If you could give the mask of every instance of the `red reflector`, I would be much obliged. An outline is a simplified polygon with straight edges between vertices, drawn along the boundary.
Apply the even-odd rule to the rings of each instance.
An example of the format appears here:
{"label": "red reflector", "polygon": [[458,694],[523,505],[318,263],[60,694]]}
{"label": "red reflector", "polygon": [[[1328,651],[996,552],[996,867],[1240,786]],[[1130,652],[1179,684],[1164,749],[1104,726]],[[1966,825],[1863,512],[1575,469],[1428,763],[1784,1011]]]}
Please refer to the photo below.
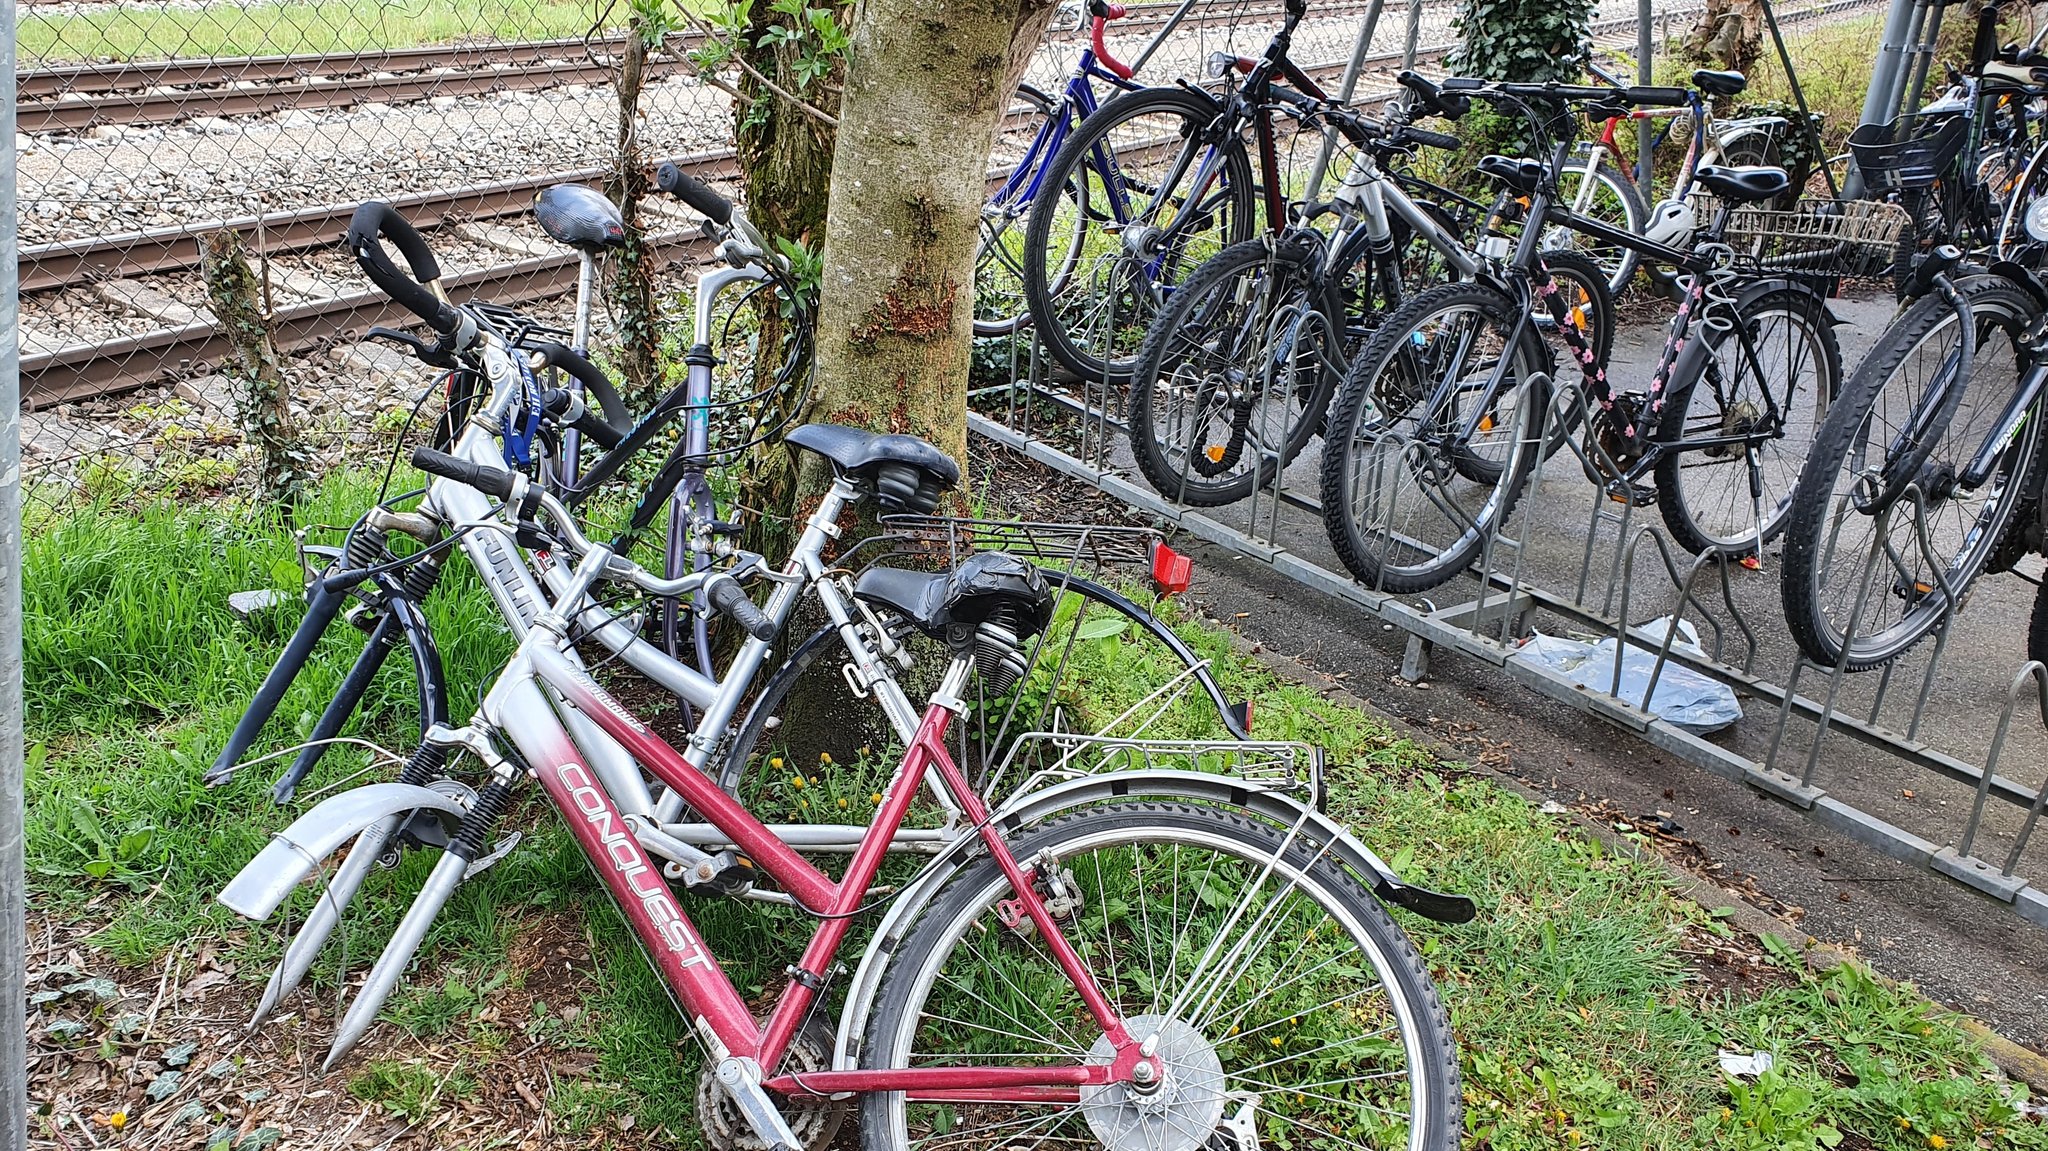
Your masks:
{"label": "red reflector", "polygon": [[1157,589],[1165,596],[1186,591],[1191,583],[1192,562],[1190,557],[1179,554],[1164,543],[1155,543],[1152,558],[1152,579]]}

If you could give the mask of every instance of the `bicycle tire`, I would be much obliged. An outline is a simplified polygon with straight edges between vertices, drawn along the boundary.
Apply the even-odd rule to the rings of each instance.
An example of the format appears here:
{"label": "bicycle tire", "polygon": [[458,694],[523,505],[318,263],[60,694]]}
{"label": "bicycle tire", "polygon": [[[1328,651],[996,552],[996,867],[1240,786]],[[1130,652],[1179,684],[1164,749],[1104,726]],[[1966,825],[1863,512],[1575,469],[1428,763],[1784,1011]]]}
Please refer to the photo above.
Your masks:
{"label": "bicycle tire", "polygon": [[[1159,117],[1182,142],[1186,164],[1168,165],[1181,179],[1191,173],[1201,154],[1198,138],[1219,116],[1222,106],[1206,95],[1183,88],[1151,88],[1125,92],[1100,105],[1063,144],[1044,173],[1042,184],[1061,193],[1036,197],[1028,216],[1023,253],[1024,293],[1030,321],[1046,351],[1058,365],[1082,379],[1127,383],[1137,340],[1131,339],[1129,353],[1115,330],[1099,343],[1083,333],[1083,324],[1105,322],[1142,331],[1156,306],[1149,283],[1125,299],[1130,269],[1122,253],[1124,238],[1102,228],[1117,221],[1099,170],[1084,170],[1097,150],[1117,131],[1146,117]],[[1203,242],[1159,253],[1166,284],[1177,283],[1209,254],[1208,242],[1217,250],[1249,237],[1256,210],[1251,163],[1242,139],[1234,134],[1225,146],[1219,187],[1211,190],[1196,210]],[[1083,258],[1056,280],[1054,266],[1068,264],[1067,255],[1051,251],[1052,238],[1064,212],[1076,225]],[[1066,191],[1070,184],[1085,189],[1089,202],[1076,207]],[[1177,192],[1179,188],[1152,188],[1146,205]],[[1105,157],[1120,174],[1126,166],[1111,153]],[[1107,295],[1095,281],[1105,276],[1110,280]],[[1103,254],[1087,259],[1089,249]]]}
{"label": "bicycle tire", "polygon": [[[1740,497],[1748,504],[1749,472],[1747,453],[1735,458],[1724,449],[1662,453],[1653,469],[1660,512],[1675,544],[1696,556],[1711,550],[1734,556],[1753,553],[1759,533],[1765,544],[1775,539],[1784,528],[1807,452],[1827,409],[1841,389],[1841,353],[1824,300],[1816,291],[1782,287],[1738,303],[1738,323],[1751,331],[1753,342],[1768,338],[1761,330],[1768,316],[1785,316],[1800,330],[1805,352],[1813,355],[1813,396],[1826,395],[1803,439],[1790,434],[1798,426],[1796,385],[1783,396],[1773,394],[1785,423],[1779,432],[1755,445],[1760,454],[1783,457],[1776,468],[1758,464],[1765,481],[1762,496],[1766,517],[1761,532],[1734,533],[1732,525],[1719,525],[1706,512],[1685,472],[1702,468],[1701,459],[1738,460],[1744,465]],[[1705,373],[1670,392],[1657,431],[1658,441],[1670,443],[1703,429],[1687,427]],[[1755,379],[1770,387],[1800,379],[1800,363],[1749,362],[1732,330],[1722,341],[1734,340],[1733,358],[1745,368],[1736,389]],[[1726,406],[1731,397],[1744,404],[1731,387],[1725,395],[1718,388],[1706,393],[1718,408],[1711,417],[1723,430],[1756,417],[1739,406],[1730,411]],[[1769,349],[1758,346],[1758,355],[1768,357]],[[1776,475],[1785,481],[1774,485],[1769,477]],[[1773,499],[1773,486],[1783,493]]]}
{"label": "bicycle tire", "polygon": [[[1410,1151],[1451,1151],[1462,1134],[1458,1061],[1447,1012],[1411,942],[1356,877],[1274,825],[1225,808],[1125,800],[1058,818],[1018,835],[1013,852],[1077,898],[1062,932],[1096,958],[1094,976],[1120,1017],[1162,1039],[1178,1089],[1162,1106],[1164,1121],[1147,1125],[1123,1089],[1107,1088],[1030,1123],[1110,1146],[1137,1145],[1160,1151],[1198,1151],[1215,1139],[1225,1109],[1253,1096],[1231,1094],[1233,1082],[1254,1089],[1257,1129],[1316,1132],[1316,1146],[1385,1146],[1404,1125]],[[1070,1009],[1079,998],[1033,934],[1006,928],[998,917],[1011,884],[986,856],[950,882],[915,922],[884,973],[860,1056],[868,1069],[916,1066],[928,1055],[950,1064],[1099,1061],[1106,1044]],[[862,1099],[862,1147],[907,1151],[916,1133],[953,1117],[895,1092],[875,1092]],[[986,1132],[989,1147],[1009,1146],[1026,1105],[981,1104],[943,1128],[962,1140]],[[1383,1122],[1385,1142],[1351,1142],[1381,1100],[1405,1104],[1404,1123]],[[1117,1141],[1117,1131],[1149,1135],[1141,1144]],[[1332,1080],[1331,1051],[1349,1079]],[[948,1016],[973,1012],[964,1027]],[[1242,924],[1242,939],[1222,949]]]}
{"label": "bicycle tire", "polygon": [[2048,142],[2034,151],[2007,200],[1996,237],[1995,252],[1998,259],[2012,260],[2037,269],[2041,267],[2044,256],[2048,256],[2048,239],[2034,238],[2027,229],[2025,218],[2031,205],[2048,198]]}
{"label": "bicycle tire", "polygon": [[[1990,498],[1973,523],[1959,526],[1954,559],[1946,571],[1923,570],[1912,508],[1895,509],[1890,539],[1913,566],[1874,576],[1855,640],[1842,639],[1862,586],[1861,567],[1869,542],[1841,538],[1862,519],[1874,527],[1876,518],[1844,502],[1842,481],[1872,467],[1858,453],[1871,423],[1899,424],[1878,411],[1888,387],[1913,358],[1952,325],[1954,311],[1939,295],[1928,295],[1908,307],[1883,334],[1838,396],[1810,451],[1786,522],[1781,595],[1787,627],[1803,652],[1816,663],[1861,671],[1889,664],[1939,626],[1947,607],[1939,582],[1944,578],[1958,596],[1965,594],[1997,544],[2014,501]],[[1968,399],[1987,395],[1987,405],[1969,404],[1963,439],[1982,410],[1999,408],[2010,393],[1985,376],[1985,329],[2015,339],[2040,309],[2030,295],[2009,280],[1989,275],[1968,278],[1957,286],[1967,293],[1980,332],[1979,357],[1961,396],[1952,392],[1943,403],[1947,410],[1913,475],[1948,466],[1942,447]],[[2042,434],[2038,408],[2007,453],[2002,472],[2024,481]],[[1902,385],[1889,391],[1910,411],[1927,399]],[[1867,615],[1873,603],[1889,614],[1893,598],[1902,603],[1895,620],[1884,614],[1874,631]],[[1943,496],[1928,501],[1936,512],[1953,501]],[[1847,602],[1826,594],[1831,591],[1848,592]],[[1932,549],[1941,553],[1945,544],[1934,539]]]}
{"label": "bicycle tire", "polygon": [[[1413,420],[1418,429],[1461,414],[1423,411],[1439,382],[1415,356],[1431,342],[1424,334],[1438,318],[1469,312],[1505,331],[1512,329],[1520,306],[1498,289],[1478,283],[1452,283],[1419,294],[1385,320],[1351,365],[1331,407],[1319,475],[1321,514],[1332,547],[1348,571],[1368,587],[1394,594],[1413,594],[1437,587],[1465,569],[1482,550],[1490,533],[1507,520],[1524,487],[1536,453],[1528,446],[1541,431],[1530,424],[1549,411],[1551,391],[1540,387],[1514,408],[1511,418],[1484,430],[1498,442],[1511,445],[1495,479],[1472,481],[1458,459],[1470,446],[1444,453],[1436,436],[1407,432],[1399,425]],[[1354,444],[1393,444],[1396,460],[1404,467],[1419,461],[1433,473],[1430,481],[1448,483],[1453,474],[1474,484],[1480,504],[1449,543],[1435,544],[1414,530],[1367,531],[1354,513]],[[1539,371],[1539,349],[1533,337],[1520,345],[1521,369],[1505,387],[1521,387]],[[1394,547],[1416,553],[1413,563],[1392,562]],[[1457,502],[1446,492],[1423,499],[1434,506]],[[1468,374],[1474,377],[1493,368],[1482,363]]]}
{"label": "bicycle tire", "polygon": [[[1331,285],[1318,283],[1314,265],[1322,250],[1292,231],[1275,241],[1262,237],[1231,246],[1207,262],[1181,285],[1150,325],[1132,366],[1127,432],[1139,470],[1156,491],[1188,506],[1219,506],[1243,499],[1291,463],[1319,428],[1341,364],[1347,319]],[[1178,431],[1180,403],[1193,392],[1194,425]],[[1256,277],[1260,285],[1248,293],[1240,288],[1246,277]],[[1250,468],[1217,479],[1249,458]],[[1225,326],[1242,329],[1231,343]],[[1276,353],[1287,357],[1287,365],[1277,365]],[[1237,316],[1239,305],[1255,309]]]}
{"label": "bicycle tire", "polygon": [[[983,209],[981,239],[977,249],[975,269],[975,315],[972,334],[983,339],[1017,333],[1029,320],[1029,311],[1022,291],[1022,231],[1016,223],[1030,205],[1000,205],[993,197]],[[1034,142],[1052,118],[1056,106],[1049,96],[1029,84],[1019,84],[1015,97],[1027,106],[1028,121],[1016,131]],[[1062,115],[1070,114],[1064,101],[1057,106]],[[1048,155],[1035,158],[1043,165],[1052,158]],[[1033,159],[1028,146],[1024,160]]]}
{"label": "bicycle tire", "polygon": [[[1625,292],[1641,263],[1640,252],[1624,246],[1602,244],[1592,237],[1561,226],[1553,226],[1545,236],[1546,257],[1555,252],[1575,252],[1592,260],[1605,274],[1609,294],[1617,297]],[[1634,180],[1604,154],[1595,166],[1594,179],[1615,201],[1608,213],[1597,212],[1589,202],[1587,215],[1622,228],[1639,237],[1649,221],[1649,209]],[[1575,192],[1568,192],[1565,183],[1566,176],[1584,177],[1584,167],[1568,167],[1559,173],[1559,204],[1575,202]]]}

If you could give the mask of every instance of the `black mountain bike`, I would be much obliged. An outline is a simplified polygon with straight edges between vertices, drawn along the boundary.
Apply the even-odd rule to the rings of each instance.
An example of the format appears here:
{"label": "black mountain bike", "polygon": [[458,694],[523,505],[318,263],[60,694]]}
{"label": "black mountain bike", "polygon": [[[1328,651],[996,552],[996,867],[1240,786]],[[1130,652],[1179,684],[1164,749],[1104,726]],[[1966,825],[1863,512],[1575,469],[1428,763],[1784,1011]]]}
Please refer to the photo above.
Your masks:
{"label": "black mountain bike", "polygon": [[[1694,251],[1679,251],[1572,212],[1561,203],[1556,180],[1568,163],[1571,106],[1599,121],[1638,105],[1678,106],[1691,100],[1683,88],[1500,84],[1453,80],[1442,94],[1492,100],[1522,115],[1539,141],[1557,140],[1548,162],[1489,155],[1479,169],[1498,183],[1503,212],[1527,200],[1518,239],[1494,235],[1482,244],[1500,260],[1479,280],[1431,288],[1386,319],[1354,361],[1331,411],[1321,466],[1321,508],[1335,552],[1356,578],[1377,589],[1406,595],[1438,586],[1469,566],[1508,517],[1539,454],[1563,447],[1569,428],[1584,429],[1578,451],[1590,477],[1613,499],[1641,506],[1655,501],[1677,542],[1690,550],[1752,555],[1780,529],[1808,443],[1840,379],[1840,357],[1820,285],[1804,274],[1767,272],[1724,241],[1733,206],[1772,199],[1788,190],[1782,169],[1703,167],[1696,180],[1721,201]],[[1656,370],[1639,393],[1612,390],[1600,360],[1567,319],[1540,241],[1547,228],[1560,224],[1678,269],[1688,285]],[[1534,317],[1550,314],[1579,364],[1580,386],[1557,390]]]}

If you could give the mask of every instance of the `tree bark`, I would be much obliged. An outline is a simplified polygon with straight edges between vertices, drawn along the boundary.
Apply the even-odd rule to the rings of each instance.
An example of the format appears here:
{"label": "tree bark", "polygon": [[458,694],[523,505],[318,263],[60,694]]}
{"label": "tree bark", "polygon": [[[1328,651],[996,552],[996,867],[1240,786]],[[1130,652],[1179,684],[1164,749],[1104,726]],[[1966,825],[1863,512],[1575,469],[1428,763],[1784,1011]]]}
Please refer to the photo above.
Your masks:
{"label": "tree bark", "polygon": [[966,394],[971,339],[974,258],[993,136],[1017,80],[1054,10],[1047,0],[867,0],[854,27],[831,176],[818,333],[817,419],[925,437],[966,465]]}
{"label": "tree bark", "polygon": [[[744,69],[737,80],[742,99],[734,103],[736,151],[743,174],[741,195],[752,221],[771,237],[782,237],[808,247],[823,241],[835,129],[772,90]],[[743,460],[736,493],[745,526],[740,545],[779,562],[795,539],[790,515],[798,486],[794,461],[778,441],[760,445]],[[801,91],[807,103],[836,117],[844,62],[820,81],[803,86],[793,70],[800,50],[787,41],[760,46],[770,28],[799,20],[759,2],[752,9],[752,21],[733,48],[751,68],[789,92]],[[791,335],[774,298],[763,296],[757,313],[760,325],[760,371],[769,372]],[[766,426],[775,426],[782,413],[767,413]]]}
{"label": "tree bark", "polygon": [[627,240],[615,259],[615,272],[609,295],[615,309],[620,339],[614,354],[625,383],[625,400],[635,414],[644,414],[661,394],[659,358],[660,326],[653,283],[656,256],[644,231],[640,203],[649,186],[646,161],[638,134],[639,105],[648,53],[639,16],[632,19],[617,91],[619,107],[616,170],[606,179],[606,192],[619,206]]}
{"label": "tree bark", "polygon": [[303,497],[307,481],[307,458],[297,440],[289,406],[288,385],[267,317],[259,302],[261,290],[238,233],[227,228],[207,235],[203,241],[202,268],[208,303],[234,350],[236,413],[245,438],[257,451],[259,497],[288,515]]}
{"label": "tree bark", "polygon": [[1686,52],[1696,60],[1710,63],[1719,68],[1748,71],[1760,53],[1763,33],[1762,9],[1757,0],[1708,0],[1708,5],[1686,41]]}

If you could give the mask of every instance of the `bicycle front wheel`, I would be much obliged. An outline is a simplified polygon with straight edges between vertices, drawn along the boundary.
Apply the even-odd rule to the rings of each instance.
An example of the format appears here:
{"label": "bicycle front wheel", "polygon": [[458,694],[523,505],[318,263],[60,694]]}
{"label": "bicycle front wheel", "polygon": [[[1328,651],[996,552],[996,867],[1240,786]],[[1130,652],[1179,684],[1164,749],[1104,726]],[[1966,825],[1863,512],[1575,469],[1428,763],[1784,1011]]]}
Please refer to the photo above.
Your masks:
{"label": "bicycle front wheel", "polygon": [[1841,382],[1840,349],[1822,297],[1810,291],[1786,289],[1770,292],[1737,307],[1736,328],[1702,334],[1711,344],[1705,373],[1689,383],[1681,381],[1667,399],[1657,436],[1664,445],[1686,440],[1710,443],[1696,450],[1667,450],[1659,457],[1654,474],[1661,514],[1676,543],[1696,555],[1712,550],[1735,556],[1754,554],[1759,542],[1775,539],[1784,526],[1805,460]]}
{"label": "bicycle front wheel", "polygon": [[2039,269],[2048,253],[2048,145],[2043,145],[2034,154],[2004,197],[2005,204],[1996,241],[1996,254],[1999,259],[2012,260]]}
{"label": "bicycle front wheel", "polygon": [[1369,588],[1408,595],[1439,586],[1467,567],[1511,511],[1535,459],[1551,392],[1536,380],[1542,348],[1533,336],[1508,349],[1520,309],[1509,297],[1484,284],[1462,283],[1441,286],[1417,296],[1380,326],[1350,367],[1328,417],[1320,468],[1321,512],[1330,542],[1347,569]]}
{"label": "bicycle front wheel", "polygon": [[[1998,546],[2042,437],[2038,407],[1997,450],[1995,463],[1983,483],[1971,487],[1963,479],[1969,463],[1990,441],[2017,386],[2026,329],[2040,309],[2025,291],[2000,277],[1984,276],[1961,281],[1975,325],[1976,351],[1967,375],[1960,375],[1960,325],[1954,309],[1936,293],[1919,299],[1892,323],[1843,390],[1815,439],[1788,514],[1781,586],[1785,616],[1792,635],[1809,657],[1829,667],[1846,659],[1850,671],[1889,663],[1940,625],[1949,611],[1950,592],[1962,596]],[[1900,447],[1901,433],[1924,407],[1940,407],[1927,441],[1911,453]],[[1858,498],[1882,476],[1894,476],[1899,490],[1880,499]],[[1920,491],[1919,501],[1899,498],[1909,483]]]}
{"label": "bicycle front wheel", "polygon": [[[1023,834],[1013,849],[1055,905],[1062,929],[1110,1005],[1137,1038],[1155,1037],[1168,1074],[1149,1096],[1126,1084],[1081,1088],[1073,1095],[1029,1102],[911,1100],[902,1091],[869,1094],[863,1104],[863,1146],[876,1149],[1078,1146],[1154,1151],[1192,1151],[1239,1144],[1225,1128],[1249,1122],[1261,1145],[1449,1151],[1461,1135],[1459,1073],[1447,1016],[1413,946],[1365,888],[1315,846],[1268,823],[1216,807],[1132,802],[1095,807]],[[954,880],[916,922],[885,974],[861,1057],[868,1068],[1100,1065],[1115,1054],[1074,987],[1032,926],[1011,927],[1012,886],[992,860],[984,860]]]}
{"label": "bicycle front wheel", "polygon": [[[1012,121],[1007,118],[996,142],[995,162],[1009,170],[1003,190],[983,207],[976,260],[974,336],[991,337],[1011,334],[1023,326],[1028,317],[1023,288],[1024,217],[1032,201],[1032,169],[1050,163],[1054,116],[1071,117],[1073,112],[1030,85],[1019,85],[1016,97],[1025,114]],[[1085,188],[1071,191],[1085,211]]]}
{"label": "bicycle front wheel", "polygon": [[[1206,130],[1219,117],[1220,105],[1198,92],[1173,88],[1133,90],[1113,98],[1087,117],[1054,156],[1029,213],[1022,256],[1023,286],[1031,320],[1050,356],[1068,371],[1089,381],[1127,382],[1138,346],[1153,316],[1179,283],[1224,246],[1248,238],[1256,209],[1250,160],[1239,136],[1209,142]],[[1214,172],[1204,183],[1198,180],[1206,163]]]}
{"label": "bicycle front wheel", "polygon": [[1229,247],[1190,277],[1155,319],[1134,360],[1128,433],[1139,468],[1156,491],[1191,506],[1216,506],[1241,500],[1291,462],[1317,430],[1344,358],[1345,320],[1334,294],[1323,286],[1313,266],[1321,249],[1310,239],[1291,233],[1276,241],[1256,239]]}

